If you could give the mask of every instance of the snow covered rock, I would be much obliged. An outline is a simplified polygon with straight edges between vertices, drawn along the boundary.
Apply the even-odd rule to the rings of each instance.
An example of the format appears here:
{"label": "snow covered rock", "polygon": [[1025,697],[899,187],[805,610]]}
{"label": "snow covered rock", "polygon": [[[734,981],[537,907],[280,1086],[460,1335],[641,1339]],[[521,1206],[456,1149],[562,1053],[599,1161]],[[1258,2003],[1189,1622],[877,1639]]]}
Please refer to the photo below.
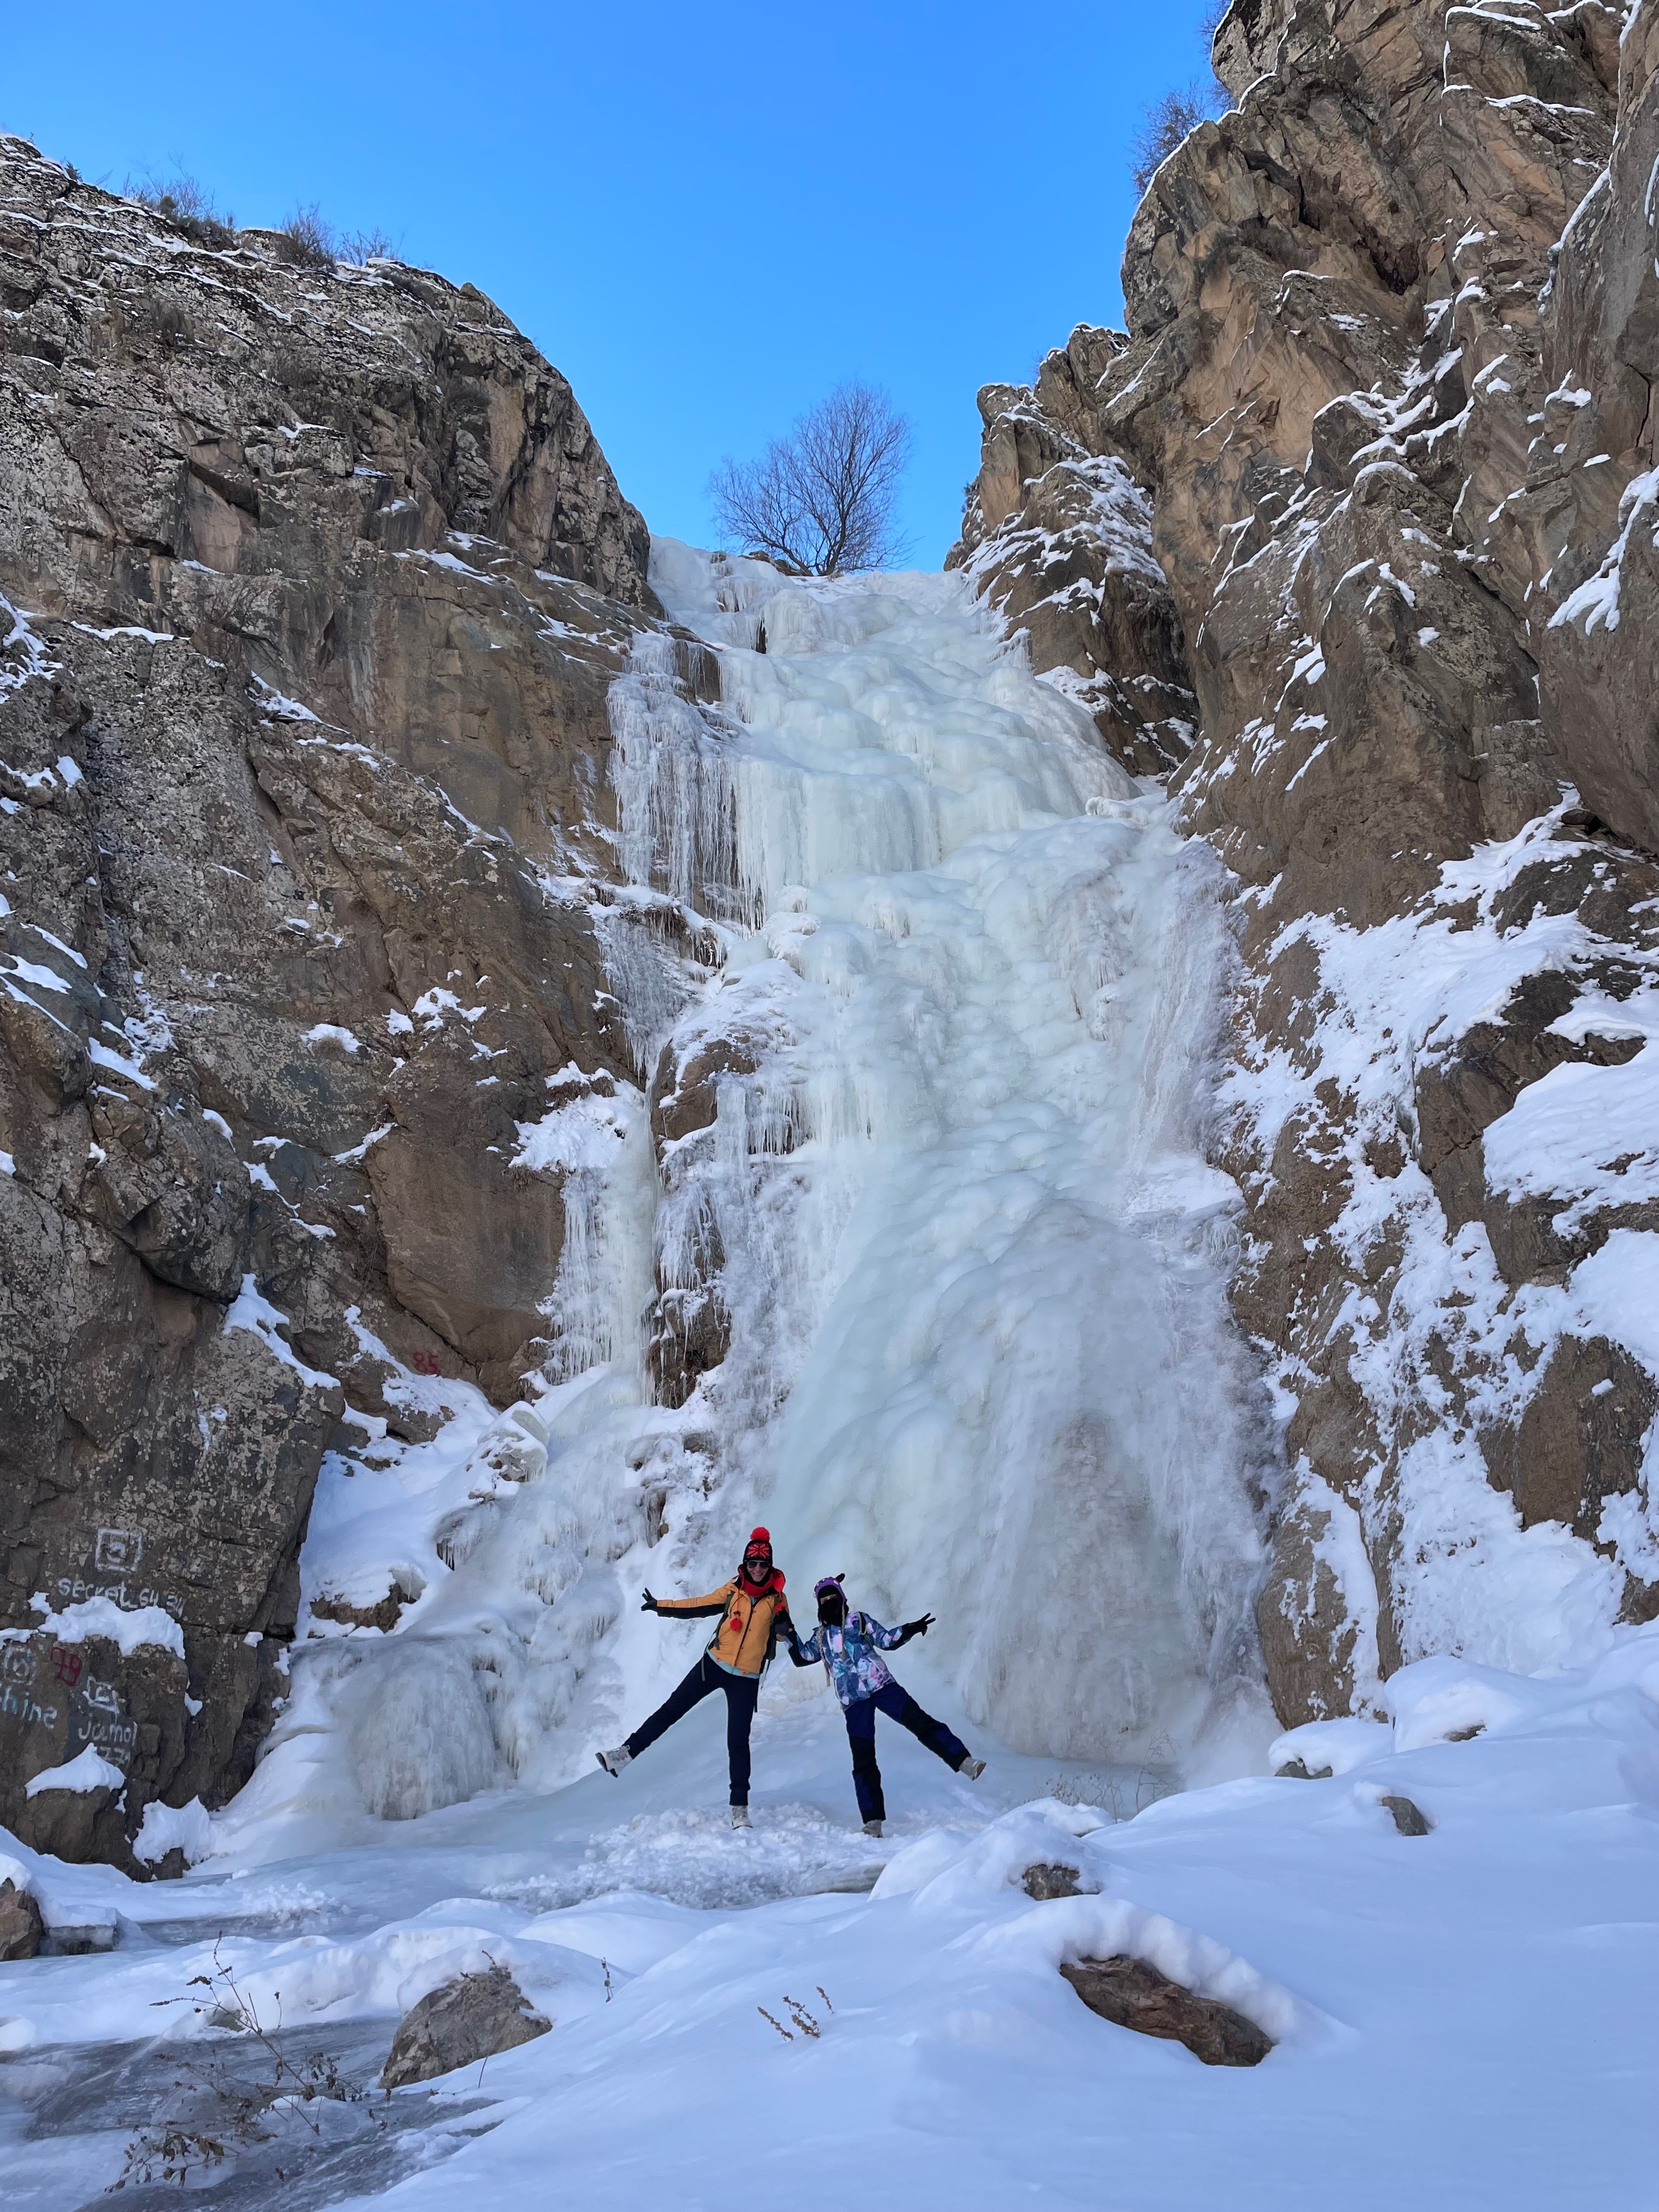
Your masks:
{"label": "snow covered rock", "polygon": [[1028,1897],[1038,1902],[1078,1895],[1082,1893],[1081,1869],[1075,1866],[1056,1862],[1036,1862],[1025,1868],[1021,1877],[1021,1885]]}
{"label": "snow covered rock", "polygon": [[[1164,775],[1177,765],[1190,747],[1197,712],[1174,601],[1152,548],[1151,500],[1119,458],[1091,454],[1026,392],[994,385],[979,394],[985,429],[981,468],[960,543],[947,557],[1024,640],[1034,670],[1088,709],[1109,750],[1131,772]],[[1072,343],[1111,342],[1111,333],[1079,330]]]}
{"label": "snow covered rock", "polygon": [[1306,1723],[1277,1738],[1268,1749],[1268,1763],[1276,1776],[1304,1779],[1318,1779],[1344,1773],[1394,1748],[1393,1735],[1385,1723],[1372,1720],[1340,1718]]}
{"label": "snow covered rock", "polygon": [[388,2090],[432,2079],[524,2044],[550,2032],[552,2022],[532,2007],[505,1966],[494,1966],[483,1972],[463,1974],[423,1996],[399,2021],[380,2079],[380,2087]]}
{"label": "snow covered rock", "polygon": [[158,1606],[129,1612],[108,1598],[90,1600],[52,1615],[32,1631],[11,1630],[0,1634],[0,1820],[32,1849],[72,1859],[96,1856],[126,1858],[127,1795],[148,1803],[180,1769],[185,1757],[187,1675],[178,1623]]}
{"label": "snow covered rock", "polygon": [[[1170,153],[1151,181],[1127,241],[1124,333],[1080,326],[1028,388],[987,387],[983,465],[963,525],[969,574],[995,599],[994,539],[1042,536],[1042,486],[1058,468],[1121,466],[1150,501],[1149,550],[1167,586],[1199,710],[1193,749],[1170,777],[1185,822],[1226,861],[1243,961],[1216,1155],[1244,1194],[1233,1310],[1274,1370],[1285,1447],[1257,1622],[1277,1711],[1286,1725],[1386,1709],[1385,1683],[1405,1664],[1445,1650],[1515,1671],[1587,1662],[1659,1607],[1659,1510],[1653,1460],[1659,1345],[1647,1320],[1659,1247],[1648,1041],[1659,975],[1653,637],[1658,635],[1650,180],[1659,141],[1658,21],[1652,9],[1372,9],[1359,0],[1235,0],[1216,33],[1215,64],[1238,104]],[[1078,513],[1109,562],[1122,530]]]}
{"label": "snow covered rock", "polygon": [[1090,2008],[1114,2024],[1152,2036],[1181,2042],[1206,2065],[1252,2066],[1261,2063],[1273,2048],[1273,2039],[1252,2021],[1221,2002],[1197,1996],[1142,1959],[1120,1955],[1062,1963],[1059,1971]]}

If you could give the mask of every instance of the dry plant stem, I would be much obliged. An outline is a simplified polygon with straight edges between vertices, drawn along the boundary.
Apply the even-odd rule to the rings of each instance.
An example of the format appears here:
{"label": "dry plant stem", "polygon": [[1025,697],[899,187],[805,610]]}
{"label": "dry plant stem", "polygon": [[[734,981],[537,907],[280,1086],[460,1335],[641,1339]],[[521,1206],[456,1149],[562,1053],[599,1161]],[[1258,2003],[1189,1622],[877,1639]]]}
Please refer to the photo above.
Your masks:
{"label": "dry plant stem", "polygon": [[[228,2116],[221,2135],[167,2122],[138,2132],[127,2148],[123,2171],[106,2193],[161,2179],[183,2184],[191,2170],[223,2163],[229,2142],[248,2145],[270,2140],[270,2131],[259,2124],[260,2117],[278,2098],[288,2098],[289,2108],[320,2142],[322,2128],[305,2108],[314,2100],[361,2103],[365,2094],[343,2080],[332,2057],[316,2053],[296,2066],[273,2039],[281,2031],[280,1998],[277,2021],[269,2030],[259,2018],[258,2008],[220,1956],[222,1935],[215,1941],[212,1972],[191,1977],[185,1987],[209,1992],[200,2002],[185,1996],[154,2001],[159,2008],[189,2002],[195,2014],[257,2043],[270,2061],[270,2080],[258,2089],[225,2087],[210,2066],[199,2072],[185,2061],[185,2072],[218,2099]],[[188,2086],[183,2075],[173,2087]]]}
{"label": "dry plant stem", "polygon": [[[795,2027],[811,2039],[819,2039],[822,2031],[819,2022],[805,2007],[802,2002],[786,1994],[785,2002]],[[829,2008],[834,2010],[820,1985],[818,1993]]]}

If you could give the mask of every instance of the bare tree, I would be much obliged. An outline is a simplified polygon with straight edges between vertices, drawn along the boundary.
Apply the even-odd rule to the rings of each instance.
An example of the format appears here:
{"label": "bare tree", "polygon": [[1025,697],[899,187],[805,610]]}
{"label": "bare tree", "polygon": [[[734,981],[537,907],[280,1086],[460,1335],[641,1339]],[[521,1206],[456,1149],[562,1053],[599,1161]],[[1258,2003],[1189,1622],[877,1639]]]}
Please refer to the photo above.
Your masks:
{"label": "bare tree", "polygon": [[904,550],[893,516],[898,483],[911,448],[910,427],[884,392],[858,381],[842,384],[796,422],[787,437],[771,441],[760,459],[741,463],[726,458],[709,478],[708,492],[720,529],[734,544],[794,572],[827,576],[889,565]]}
{"label": "bare tree", "polygon": [[393,246],[385,232],[377,228],[342,234],[325,219],[316,202],[296,209],[279,228],[294,258],[303,264],[330,270],[338,263],[361,266],[375,258],[395,258]]}
{"label": "bare tree", "polygon": [[233,247],[236,240],[234,217],[228,211],[222,211],[196,179],[182,172],[161,181],[151,175],[137,183],[129,176],[123,186],[124,196],[135,199],[159,215],[197,244],[218,252]]}
{"label": "bare tree", "polygon": [[1221,23],[1229,12],[1231,0],[1212,0],[1200,27],[1209,66],[1206,76],[1182,88],[1167,91],[1146,110],[1132,148],[1131,173],[1136,191],[1143,196],[1158,168],[1190,132],[1204,121],[1218,116],[1232,106],[1231,94],[1213,70],[1213,44]]}
{"label": "bare tree", "polygon": [[1182,89],[1168,91],[1149,109],[1133,143],[1131,172],[1137,191],[1144,194],[1162,161],[1201,123],[1214,117],[1227,103],[1225,90],[1196,82]]}

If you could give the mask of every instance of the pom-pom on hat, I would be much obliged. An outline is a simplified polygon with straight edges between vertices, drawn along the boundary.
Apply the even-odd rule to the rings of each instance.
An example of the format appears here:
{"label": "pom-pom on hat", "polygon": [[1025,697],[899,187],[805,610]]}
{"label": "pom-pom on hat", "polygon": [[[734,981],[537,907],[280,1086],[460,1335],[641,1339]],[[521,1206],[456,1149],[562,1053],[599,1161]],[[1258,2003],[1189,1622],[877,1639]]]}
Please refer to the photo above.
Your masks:
{"label": "pom-pom on hat", "polygon": [[744,1549],[763,1547],[769,1550],[771,1547],[769,1530],[764,1527],[757,1527],[751,1530]]}

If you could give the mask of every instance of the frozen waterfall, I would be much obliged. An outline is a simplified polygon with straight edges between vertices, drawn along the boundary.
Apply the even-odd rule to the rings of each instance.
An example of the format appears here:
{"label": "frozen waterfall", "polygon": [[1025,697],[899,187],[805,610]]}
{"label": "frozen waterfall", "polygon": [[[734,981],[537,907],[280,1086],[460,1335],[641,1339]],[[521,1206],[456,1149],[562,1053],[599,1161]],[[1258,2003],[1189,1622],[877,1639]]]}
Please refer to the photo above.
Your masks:
{"label": "frozen waterfall", "polygon": [[[855,1600],[889,1619],[933,1610],[926,1679],[976,1727],[1013,1751],[1068,1760],[1159,1765],[1195,1779],[1242,1769],[1266,1739],[1250,1623],[1267,1422],[1224,1302],[1237,1193],[1202,1158],[1230,948],[1213,858],[1173,833],[1161,795],[1136,787],[957,578],[915,574],[811,582],[657,540],[652,580],[677,623],[708,642],[720,672],[719,706],[701,704],[682,673],[691,646],[647,632],[611,697],[623,857],[641,896],[673,901],[708,957],[641,969],[620,932],[615,980],[640,1051],[640,1092],[589,1093],[575,1074],[525,1138],[527,1159],[564,1166],[581,1233],[550,1300],[559,1378],[535,1408],[477,1422],[462,1488],[433,1480],[447,1516],[398,1634],[307,1651],[294,1707],[252,1795],[282,1800],[278,1775],[345,1724],[356,1787],[375,1814],[416,1814],[515,1775],[541,1789],[570,1779],[684,1668],[688,1653],[635,1611],[638,1591],[702,1589],[725,1577],[751,1519],[766,1517],[793,1589],[844,1569]],[[647,1340],[690,1343],[700,1328],[724,1358],[690,1361],[653,1404]],[[338,1487],[321,1494],[313,1548],[349,1540]],[[445,1751],[445,1712],[464,1715],[465,1750]],[[768,1691],[775,1707],[811,1692],[817,1677]]]}

